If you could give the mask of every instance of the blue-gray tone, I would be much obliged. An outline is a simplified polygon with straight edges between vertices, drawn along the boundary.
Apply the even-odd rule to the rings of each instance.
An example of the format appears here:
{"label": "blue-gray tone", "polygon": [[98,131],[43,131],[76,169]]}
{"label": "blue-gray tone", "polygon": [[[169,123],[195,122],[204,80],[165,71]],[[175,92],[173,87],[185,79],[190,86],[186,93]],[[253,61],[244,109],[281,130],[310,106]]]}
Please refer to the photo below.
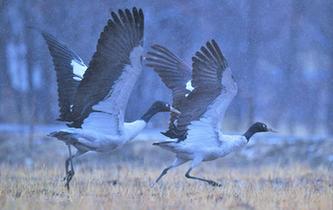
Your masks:
{"label": "blue-gray tone", "polygon": [[[147,51],[152,44],[160,44],[167,47],[191,67],[191,58],[196,51],[209,40],[215,39],[226,57],[238,84],[239,92],[230,106],[224,124],[226,130],[242,131],[255,121],[264,121],[281,132],[326,134],[333,133],[333,5],[333,1],[325,0],[289,0],[255,1],[239,0],[211,1],[195,0],[190,1],[106,0],[46,0],[0,0],[0,124],[21,123],[33,125],[54,123],[58,115],[56,83],[54,67],[46,44],[38,30],[46,31],[65,43],[81,57],[86,65],[95,51],[97,40],[112,10],[136,7],[144,8],[145,16],[145,39],[144,46]],[[139,118],[154,100],[171,101],[171,93],[152,69],[145,67],[129,102],[126,117],[129,121]],[[154,118],[150,126],[167,128],[168,114]]]}

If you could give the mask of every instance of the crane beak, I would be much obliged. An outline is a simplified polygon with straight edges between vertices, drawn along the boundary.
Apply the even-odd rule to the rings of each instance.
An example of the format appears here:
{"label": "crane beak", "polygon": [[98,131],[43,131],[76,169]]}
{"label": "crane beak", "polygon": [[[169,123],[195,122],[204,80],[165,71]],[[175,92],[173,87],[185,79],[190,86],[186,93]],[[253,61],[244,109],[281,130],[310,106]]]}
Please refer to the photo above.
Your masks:
{"label": "crane beak", "polygon": [[175,113],[179,115],[182,113],[180,111],[171,106],[170,107],[170,112],[171,112]]}
{"label": "crane beak", "polygon": [[268,128],[269,133],[270,132],[277,133],[279,132],[271,128]]}

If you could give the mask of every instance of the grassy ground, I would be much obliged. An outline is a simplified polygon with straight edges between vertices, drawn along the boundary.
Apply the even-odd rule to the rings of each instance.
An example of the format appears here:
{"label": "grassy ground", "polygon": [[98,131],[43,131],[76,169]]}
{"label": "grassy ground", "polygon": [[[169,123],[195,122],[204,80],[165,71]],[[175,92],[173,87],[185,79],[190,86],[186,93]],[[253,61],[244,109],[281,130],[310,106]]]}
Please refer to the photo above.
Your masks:
{"label": "grassy ground", "polygon": [[150,187],[165,166],[171,163],[174,155],[151,145],[151,142],[138,142],[127,145],[122,149],[112,153],[98,155],[93,153],[81,158],[75,165],[76,174],[71,183],[71,191],[67,193],[62,180],[64,173],[64,161],[67,156],[67,149],[62,142],[40,136],[36,136],[30,150],[27,144],[28,140],[20,136],[0,135],[0,209],[41,209],[45,210],[58,209],[134,209],[266,209],[314,210],[319,209],[328,210],[333,209],[333,179],[331,155],[333,151],[331,140],[309,142],[305,141],[298,141],[294,143],[269,144],[259,143],[249,145],[242,151],[231,154],[224,158],[205,163],[193,171],[193,175],[212,179],[222,183],[223,187],[211,187],[204,183],[186,179],[184,175],[189,165],[185,165],[170,171],[158,185]]}
{"label": "grassy ground", "polygon": [[185,179],[184,174],[188,166],[183,166],[168,173],[161,183],[153,187],[149,186],[159,174],[165,163],[158,167],[139,167],[129,163],[125,163],[121,166],[111,165],[103,168],[99,167],[80,166],[72,182],[72,187],[70,193],[65,190],[62,180],[64,173],[62,166],[35,166],[31,169],[20,166],[14,167],[7,164],[0,165],[0,203],[1,209],[121,209],[293,209],[313,210],[318,209],[328,210],[333,208],[333,176],[331,172],[323,167],[315,169],[301,165],[287,166],[289,167],[268,166],[245,168],[219,168],[209,165],[204,165],[195,170],[193,174],[217,180],[222,183],[224,187],[211,187],[203,183]]}

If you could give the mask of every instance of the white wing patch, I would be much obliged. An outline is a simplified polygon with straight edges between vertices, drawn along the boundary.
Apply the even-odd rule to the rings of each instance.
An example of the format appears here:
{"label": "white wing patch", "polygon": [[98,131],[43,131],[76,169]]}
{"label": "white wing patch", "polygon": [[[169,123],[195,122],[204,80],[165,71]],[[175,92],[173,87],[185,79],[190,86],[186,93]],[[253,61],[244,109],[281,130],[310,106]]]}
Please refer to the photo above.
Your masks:
{"label": "white wing patch", "polygon": [[[192,85],[191,80],[189,80],[186,84],[186,89],[192,92],[193,88],[194,89]],[[190,94],[185,94],[185,98],[186,97]]]}
{"label": "white wing patch", "polygon": [[194,89],[192,85],[191,80],[189,80],[186,84],[186,89],[190,91],[192,91]]}
{"label": "white wing patch", "polygon": [[71,65],[73,68],[73,74],[76,76],[73,76],[73,79],[77,81],[81,81],[83,78],[83,76],[88,67],[81,61],[73,60],[71,61]]}

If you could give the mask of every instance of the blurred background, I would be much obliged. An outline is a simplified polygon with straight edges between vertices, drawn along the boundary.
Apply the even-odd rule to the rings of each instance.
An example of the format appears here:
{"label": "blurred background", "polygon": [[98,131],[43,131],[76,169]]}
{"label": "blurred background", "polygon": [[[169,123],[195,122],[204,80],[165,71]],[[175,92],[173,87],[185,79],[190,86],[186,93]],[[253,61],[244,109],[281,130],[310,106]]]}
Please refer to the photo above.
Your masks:
{"label": "blurred background", "polygon": [[[0,137],[5,143],[14,133],[16,139],[33,148],[47,132],[61,126],[56,120],[58,114],[56,77],[51,58],[45,42],[39,32],[29,28],[33,27],[49,32],[65,43],[80,56],[87,64],[95,50],[99,35],[110,16],[110,10],[129,8],[135,6],[143,8],[145,15],[145,47],[147,51],[150,45],[156,43],[166,46],[190,65],[192,55],[208,40],[214,38],[220,45],[233,71],[239,87],[239,92],[227,112],[223,127],[226,132],[244,132],[250,124],[256,121],[263,121],[277,129],[284,140],[297,139],[307,142],[311,141],[318,146],[310,147],[306,142],[302,156],[295,154],[299,159],[307,159],[309,154],[325,154],[324,160],[314,156],[315,164],[321,161],[333,162],[332,144],[325,140],[333,131],[333,1],[325,0],[255,0],[251,1],[243,0],[234,1],[230,0],[155,1],[143,0],[46,0],[0,0]],[[129,102],[126,117],[129,122],[140,117],[153,101],[158,100],[170,101],[170,92],[152,70],[145,67]],[[165,129],[168,121],[168,114],[159,114],[148,127],[157,131]],[[276,139],[271,142],[279,142],[280,150],[272,149],[273,153],[277,151],[282,152],[288,143]],[[158,139],[158,135],[147,133],[142,139]],[[12,152],[18,151],[13,142]],[[298,142],[294,149],[301,148]],[[6,147],[6,154],[12,151]],[[260,153],[252,151],[252,155]],[[269,142],[264,137],[263,142]]]}

